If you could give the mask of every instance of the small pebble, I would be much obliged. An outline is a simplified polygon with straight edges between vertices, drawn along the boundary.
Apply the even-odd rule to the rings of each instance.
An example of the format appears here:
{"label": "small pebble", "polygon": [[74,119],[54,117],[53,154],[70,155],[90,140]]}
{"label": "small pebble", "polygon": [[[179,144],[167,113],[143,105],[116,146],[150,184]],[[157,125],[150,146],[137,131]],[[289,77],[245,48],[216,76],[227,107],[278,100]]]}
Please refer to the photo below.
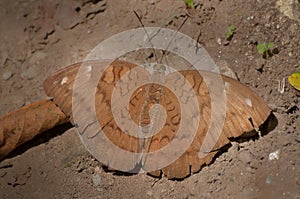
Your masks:
{"label": "small pebble", "polygon": [[99,166],[96,166],[95,168],[95,172],[99,172],[100,170]]}
{"label": "small pebble", "polygon": [[221,45],[222,45],[222,43],[221,38],[218,38],[217,41],[218,44]]}
{"label": "small pebble", "polygon": [[266,184],[271,184],[271,179],[268,175],[265,181]]}
{"label": "small pebble", "polygon": [[94,186],[96,186],[100,185],[101,181],[101,179],[99,175],[97,174],[95,175],[94,176],[93,174],[92,179]]}
{"label": "small pebble", "polygon": [[29,61],[30,64],[38,64],[40,60],[44,59],[45,58],[47,54],[42,52],[37,51],[37,52],[34,53],[31,57]]}
{"label": "small pebble", "polygon": [[254,18],[254,16],[251,16],[247,17],[247,20],[253,20]]}
{"label": "small pebble", "polygon": [[7,60],[8,56],[7,52],[1,52],[2,56],[1,54],[0,61],[0,68],[3,68]]}
{"label": "small pebble", "polygon": [[146,192],[146,195],[151,197],[152,195],[153,197],[153,192],[149,190]]}
{"label": "small pebble", "polygon": [[253,158],[250,152],[246,150],[242,150],[244,151],[240,151],[238,154],[238,159],[244,163],[245,164],[249,164],[252,160]]}
{"label": "small pebble", "polygon": [[266,63],[267,62],[263,59],[259,58],[260,59],[256,59],[255,62],[255,69],[258,70],[262,70]]}
{"label": "small pebble", "polygon": [[3,72],[3,73],[1,77],[2,80],[6,81],[10,79],[13,75],[12,71],[7,71]]}
{"label": "small pebble", "polygon": [[110,185],[108,186],[112,186],[114,182],[113,180],[110,180],[108,184]]}
{"label": "small pebble", "polygon": [[10,97],[9,100],[13,102],[15,106],[20,107],[24,105],[25,105],[25,100],[22,96],[18,95],[14,95]]}
{"label": "small pebble", "polygon": [[31,67],[21,73],[21,77],[26,79],[29,80],[30,80],[37,76],[40,72],[38,67],[36,66],[32,66],[34,67]]}
{"label": "small pebble", "polygon": [[248,167],[247,166],[246,171],[253,174],[255,171],[256,170],[250,167]]}
{"label": "small pebble", "polygon": [[16,82],[12,82],[11,86],[16,89],[19,89],[23,87],[21,83],[18,81],[14,81]]}
{"label": "small pebble", "polygon": [[276,159],[277,161],[279,158],[279,150],[277,150],[269,154],[269,160],[271,161]]}

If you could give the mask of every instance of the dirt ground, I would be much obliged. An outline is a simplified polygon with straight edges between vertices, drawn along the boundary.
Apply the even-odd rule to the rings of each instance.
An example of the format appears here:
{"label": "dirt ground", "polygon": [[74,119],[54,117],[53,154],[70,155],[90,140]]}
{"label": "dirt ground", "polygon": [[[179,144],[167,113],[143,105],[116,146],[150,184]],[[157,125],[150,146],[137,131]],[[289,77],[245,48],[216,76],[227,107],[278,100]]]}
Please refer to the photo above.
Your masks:
{"label": "dirt ground", "polygon": [[[0,198],[211,198],[300,198],[300,154],[299,149],[300,135],[299,98],[287,82],[287,78],[292,72],[300,71],[300,2],[295,1],[293,16],[281,10],[290,11],[275,0],[266,1],[256,0],[235,0],[195,1],[197,5],[195,11],[188,10],[182,0],[147,0],[142,1],[124,0],[66,0],[62,1],[34,0],[0,0],[0,7],[0,79],[0,115],[19,108],[24,105],[47,97],[43,91],[42,84],[46,77],[57,69],[82,60],[98,43],[111,36],[122,31],[142,26],[132,11],[136,10],[142,17],[145,26],[158,26],[177,30],[189,11],[192,16],[182,27],[181,31],[200,42],[210,54],[217,64],[227,65],[234,71],[240,81],[253,89],[268,103],[278,121],[276,128],[260,138],[241,143],[236,143],[210,165],[205,167],[199,172],[181,181],[169,180],[165,178],[157,179],[144,174],[132,175],[119,175],[104,171],[99,164],[85,149],[81,143],[74,128],[67,130],[68,126],[63,126],[46,133],[21,147],[0,163]],[[272,56],[265,59],[257,52],[256,44],[273,42]],[[230,42],[226,41],[226,31],[231,24],[237,28]],[[278,152],[278,159],[270,160],[268,155],[273,152]],[[279,84],[285,78],[285,91],[280,93]]]}

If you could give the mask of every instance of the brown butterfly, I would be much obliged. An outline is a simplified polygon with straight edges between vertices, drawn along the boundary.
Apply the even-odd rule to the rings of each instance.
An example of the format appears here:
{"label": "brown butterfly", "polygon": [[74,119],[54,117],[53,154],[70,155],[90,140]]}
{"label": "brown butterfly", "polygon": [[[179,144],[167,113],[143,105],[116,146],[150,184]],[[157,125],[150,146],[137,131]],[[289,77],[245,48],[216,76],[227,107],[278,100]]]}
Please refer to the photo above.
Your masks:
{"label": "brown butterfly", "polygon": [[[128,62],[120,61],[114,61],[105,69],[96,86],[94,100],[95,111],[98,122],[101,127],[101,131],[94,131],[92,135],[84,132],[89,125],[83,127],[80,132],[82,140],[90,152],[98,158],[101,154],[108,153],[112,156],[112,159],[104,160],[102,163],[108,166],[113,165],[114,161],[118,161],[122,162],[124,157],[119,156],[113,151],[100,149],[102,141],[99,137],[102,132],[114,144],[123,150],[135,154],[143,152],[142,162],[139,169],[147,166],[145,162],[152,159],[146,155],[162,149],[174,141],[178,144],[179,149],[186,138],[176,136],[180,128],[180,123],[183,119],[182,113],[186,110],[182,110],[180,104],[185,99],[179,99],[171,89],[155,83],[144,84],[133,90],[129,98],[128,109],[132,122],[135,124],[143,127],[148,125],[155,120],[160,120],[161,114],[151,115],[150,111],[153,106],[158,104],[164,108],[166,118],[160,129],[154,134],[142,139],[137,136],[126,133],[119,127],[117,119],[114,116],[112,102],[114,92],[124,93],[131,85],[123,85],[121,89],[116,83],[128,72],[132,71],[137,65]],[[205,165],[211,163],[213,159],[221,148],[229,143],[229,138],[236,138],[244,134],[260,127],[267,119],[271,112],[267,104],[253,91],[238,81],[226,76],[221,76],[225,90],[226,97],[226,101],[225,105],[226,115],[223,127],[219,135],[213,131],[208,131],[210,125],[217,125],[211,122],[211,116],[216,114],[212,112],[211,103],[211,98],[207,84],[213,83],[218,76],[218,74],[203,71],[200,73],[196,70],[179,71],[180,75],[184,77],[184,81],[176,81],[176,74],[168,74],[175,89],[176,88],[184,87],[185,83],[191,86],[199,107],[199,120],[194,120],[195,114],[192,109],[188,112],[184,112],[189,116],[191,121],[198,121],[196,132],[190,145],[177,159],[166,166],[150,172],[149,173],[155,176],[165,175],[168,179],[179,178],[183,178],[193,173],[197,172]],[[78,63],[70,66],[59,71],[48,77],[44,84],[44,89],[48,96],[53,97],[53,102],[69,117],[72,122],[76,124],[72,115],[72,109],[82,111],[80,118],[86,118],[91,110],[84,110],[77,106],[72,108],[72,97],[76,97],[77,93],[73,90],[76,78],[82,78],[77,74],[82,64]],[[98,61],[84,63],[89,69],[106,66],[108,62]],[[201,147],[204,142],[205,138],[212,147],[209,151],[204,151],[205,156],[199,156]],[[82,81],[78,88],[84,91],[86,98],[92,94],[85,92],[88,82]],[[87,125],[91,123],[96,121],[87,121]],[[182,92],[181,97],[187,99]],[[166,158],[173,154],[165,154]],[[85,97],[81,98],[84,104]],[[135,169],[133,164],[132,170]],[[132,72],[132,79],[134,75]]]}

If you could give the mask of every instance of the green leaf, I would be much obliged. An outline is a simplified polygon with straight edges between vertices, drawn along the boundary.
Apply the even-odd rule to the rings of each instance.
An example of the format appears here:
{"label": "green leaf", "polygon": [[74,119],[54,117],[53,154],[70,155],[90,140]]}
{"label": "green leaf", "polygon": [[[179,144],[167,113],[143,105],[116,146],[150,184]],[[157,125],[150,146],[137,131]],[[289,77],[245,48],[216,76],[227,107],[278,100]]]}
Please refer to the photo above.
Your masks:
{"label": "green leaf", "polygon": [[259,43],[257,46],[258,53],[262,55],[263,53],[264,55],[264,52],[268,51],[266,50],[267,48],[267,44],[263,43]]}
{"label": "green leaf", "polygon": [[236,27],[233,25],[232,25],[228,27],[228,32],[226,32],[226,39],[229,40],[230,40],[233,35],[235,30],[236,30]]}
{"label": "green leaf", "polygon": [[232,25],[228,27],[228,30],[232,32],[237,29],[236,28],[234,25]]}
{"label": "green leaf", "polygon": [[194,4],[193,0],[183,0],[188,6],[194,9]]}
{"label": "green leaf", "polygon": [[274,45],[275,44],[271,42],[269,43],[258,43],[257,45],[257,49],[259,54],[262,55],[263,58],[266,59],[274,55],[274,52],[275,54],[279,50],[275,49],[277,50],[275,51],[270,50],[272,49]]}
{"label": "green leaf", "polygon": [[268,44],[268,50],[272,48],[273,48],[274,44],[273,42],[272,42]]}

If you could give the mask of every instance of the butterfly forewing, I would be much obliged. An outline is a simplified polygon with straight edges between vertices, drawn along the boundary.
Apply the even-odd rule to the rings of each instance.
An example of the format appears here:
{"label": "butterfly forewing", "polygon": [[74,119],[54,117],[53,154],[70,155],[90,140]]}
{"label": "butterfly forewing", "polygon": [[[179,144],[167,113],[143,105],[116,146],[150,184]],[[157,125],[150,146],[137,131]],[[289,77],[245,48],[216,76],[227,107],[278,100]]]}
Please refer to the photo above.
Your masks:
{"label": "butterfly forewing", "polygon": [[44,90],[48,96],[53,98],[54,103],[57,104],[60,109],[65,113],[68,118],[72,115],[72,91],[74,83],[75,78],[78,70],[81,65],[81,63],[77,63],[69,66],[60,70],[59,70],[47,78],[44,82]]}

